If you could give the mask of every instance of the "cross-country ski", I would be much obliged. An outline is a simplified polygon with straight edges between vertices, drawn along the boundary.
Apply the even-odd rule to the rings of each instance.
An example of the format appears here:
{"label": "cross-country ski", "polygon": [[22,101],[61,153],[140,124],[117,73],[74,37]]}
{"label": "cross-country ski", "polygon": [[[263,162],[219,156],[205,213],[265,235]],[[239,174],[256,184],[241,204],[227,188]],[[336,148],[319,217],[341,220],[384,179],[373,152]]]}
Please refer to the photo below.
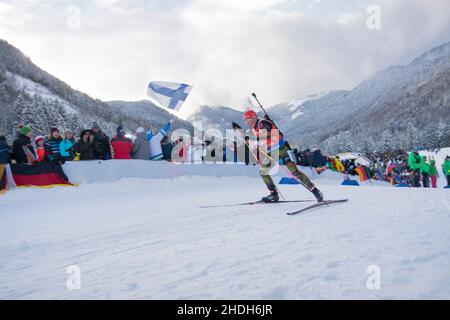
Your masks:
{"label": "cross-country ski", "polygon": [[348,199],[344,199],[340,200],[326,200],[309,206],[299,210],[287,213],[287,215],[295,215],[303,213],[306,211],[321,207],[326,206],[328,207],[329,206],[333,204],[339,203],[343,203],[348,201]]}
{"label": "cross-country ski", "polygon": [[277,202],[266,202],[262,200],[257,201],[240,203],[236,204],[229,204],[209,205],[200,205],[200,208],[215,208],[226,207],[241,206],[263,204],[274,204],[293,203],[311,202],[315,200],[281,200]]}

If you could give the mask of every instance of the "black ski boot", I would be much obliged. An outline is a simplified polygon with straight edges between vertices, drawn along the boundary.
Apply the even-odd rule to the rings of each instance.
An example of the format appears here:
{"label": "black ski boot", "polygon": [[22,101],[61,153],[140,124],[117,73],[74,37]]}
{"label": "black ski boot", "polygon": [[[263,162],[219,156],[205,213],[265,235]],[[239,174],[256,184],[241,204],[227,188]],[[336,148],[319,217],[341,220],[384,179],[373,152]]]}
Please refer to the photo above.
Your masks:
{"label": "black ski boot", "polygon": [[322,202],[323,202],[324,197],[323,196],[322,192],[316,187],[311,191],[313,193],[319,203]]}
{"label": "black ski boot", "polygon": [[279,201],[279,196],[277,191],[275,190],[270,192],[272,193],[269,196],[265,197],[264,196],[261,200],[266,203],[277,202]]}

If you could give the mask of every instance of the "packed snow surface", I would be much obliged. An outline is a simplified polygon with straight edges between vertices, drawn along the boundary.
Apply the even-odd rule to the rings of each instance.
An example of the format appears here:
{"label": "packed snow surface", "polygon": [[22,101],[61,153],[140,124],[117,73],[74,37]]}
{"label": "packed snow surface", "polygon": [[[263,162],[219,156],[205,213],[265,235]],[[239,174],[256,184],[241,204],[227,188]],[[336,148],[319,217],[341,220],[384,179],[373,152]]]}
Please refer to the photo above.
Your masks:
{"label": "packed snow surface", "polygon": [[[84,184],[77,187],[61,187],[50,189],[23,189],[11,191],[0,197],[0,299],[333,299],[365,298],[370,299],[450,298],[450,190],[397,188],[366,185],[359,187],[342,187],[337,180],[321,179],[315,180],[328,199],[350,198],[349,202],[319,209],[295,216],[286,216],[286,212],[305,207],[308,203],[277,204],[201,209],[200,205],[228,204],[255,200],[267,193],[259,177],[184,176],[164,179],[146,179],[130,178],[112,182]],[[286,199],[312,199],[311,195],[298,186],[279,186]],[[68,289],[68,266],[79,266],[81,273],[81,288],[77,290]],[[368,270],[379,270],[380,287],[367,286],[369,277]]]}

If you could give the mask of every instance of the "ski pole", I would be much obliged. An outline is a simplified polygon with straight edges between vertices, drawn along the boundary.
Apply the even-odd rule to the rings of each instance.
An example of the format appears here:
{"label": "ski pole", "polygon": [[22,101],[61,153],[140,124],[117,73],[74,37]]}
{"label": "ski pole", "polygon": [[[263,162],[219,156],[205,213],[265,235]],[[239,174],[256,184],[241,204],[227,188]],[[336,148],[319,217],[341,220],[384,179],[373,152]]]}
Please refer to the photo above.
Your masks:
{"label": "ski pole", "polygon": [[[256,160],[259,165],[262,166],[260,161],[257,156],[251,149],[250,145],[246,142],[244,140],[244,142],[248,147],[253,156]],[[276,190],[280,195],[283,199],[283,200],[287,200],[286,199],[283,195],[279,189],[275,184],[274,186]]]}
{"label": "ski pole", "polygon": [[[248,142],[245,141],[245,139],[244,138],[244,143],[248,146],[249,151],[251,152],[253,156],[256,160],[259,165],[262,166],[260,161],[257,156],[253,151]],[[274,185],[274,186],[276,190],[285,201],[286,199],[280,191],[276,185]],[[234,143],[235,142],[228,139],[226,140],[230,143]],[[237,126],[242,130],[243,130],[239,125]],[[237,128],[233,128],[236,130],[237,130]],[[235,124],[234,121],[233,124]]]}
{"label": "ski pole", "polygon": [[[282,166],[281,167],[288,175],[292,177],[298,182],[302,185],[308,190],[310,189],[298,178],[294,175],[287,169]],[[233,129],[236,130],[243,130],[241,126],[235,122],[232,122]],[[261,152],[265,155],[275,163],[279,163],[269,155],[259,148],[258,148],[260,152]],[[257,156],[251,151],[256,160],[257,160],[258,164],[262,165],[261,164]],[[251,150],[250,146],[244,139],[244,143],[249,147],[249,150]]]}
{"label": "ski pole", "polygon": [[[286,173],[292,177],[298,182],[306,188],[306,189],[311,191],[302,181],[291,172],[283,166],[279,164],[279,165]],[[265,152],[263,150],[259,149],[260,153],[261,152],[271,160],[276,163],[278,163],[277,161]]]}

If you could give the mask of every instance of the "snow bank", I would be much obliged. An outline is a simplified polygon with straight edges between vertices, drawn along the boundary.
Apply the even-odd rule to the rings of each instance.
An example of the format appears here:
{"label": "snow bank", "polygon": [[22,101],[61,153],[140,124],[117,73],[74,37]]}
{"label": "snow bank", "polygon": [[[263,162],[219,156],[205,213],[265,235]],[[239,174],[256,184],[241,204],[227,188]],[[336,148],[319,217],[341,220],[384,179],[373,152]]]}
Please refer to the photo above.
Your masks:
{"label": "snow bank", "polygon": [[[197,164],[179,164],[162,161],[128,160],[110,160],[108,161],[86,161],[68,162],[63,165],[63,169],[71,182],[76,184],[89,183],[104,183],[113,182],[127,178],[134,178],[153,179],[172,178],[186,176],[241,177],[239,176],[255,177],[259,176],[259,167],[240,163],[214,164],[201,163]],[[316,178],[329,179],[339,181],[343,181],[343,175],[328,170],[319,176],[314,171],[309,168],[301,168],[307,175],[314,179]],[[278,168],[277,179],[284,177],[289,177],[284,170]]]}
{"label": "snow bank", "polygon": [[73,183],[103,183],[112,182],[127,178],[157,179],[168,178],[173,178],[183,176],[214,176],[218,177],[235,176],[258,176],[259,172],[257,166],[247,166],[240,164],[179,164],[162,161],[128,160],[110,160],[108,161],[86,161],[68,162],[63,165],[63,169],[69,179]]}

